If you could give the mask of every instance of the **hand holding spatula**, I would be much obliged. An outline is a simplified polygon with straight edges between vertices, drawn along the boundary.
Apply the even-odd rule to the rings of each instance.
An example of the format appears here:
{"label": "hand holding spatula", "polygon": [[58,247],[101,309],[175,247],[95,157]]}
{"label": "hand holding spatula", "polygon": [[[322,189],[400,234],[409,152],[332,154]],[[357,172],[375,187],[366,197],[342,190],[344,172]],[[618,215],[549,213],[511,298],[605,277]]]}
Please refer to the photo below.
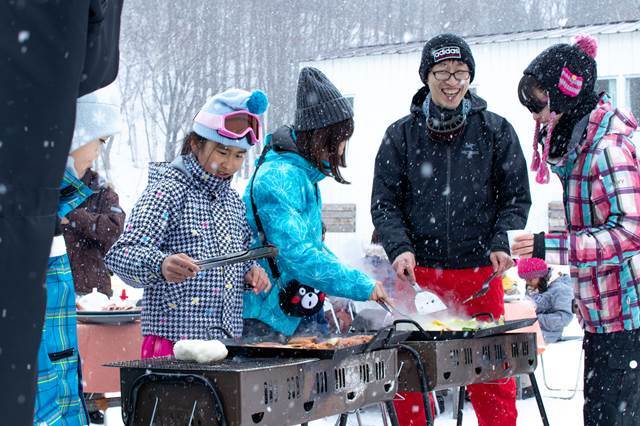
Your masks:
{"label": "hand holding spatula", "polygon": [[416,266],[415,261],[415,255],[411,252],[404,252],[397,257],[393,263],[394,270],[400,279],[410,284],[416,293],[414,302],[416,310],[420,315],[424,315],[445,310],[448,308],[437,295],[422,288],[417,283],[415,277],[414,270]]}

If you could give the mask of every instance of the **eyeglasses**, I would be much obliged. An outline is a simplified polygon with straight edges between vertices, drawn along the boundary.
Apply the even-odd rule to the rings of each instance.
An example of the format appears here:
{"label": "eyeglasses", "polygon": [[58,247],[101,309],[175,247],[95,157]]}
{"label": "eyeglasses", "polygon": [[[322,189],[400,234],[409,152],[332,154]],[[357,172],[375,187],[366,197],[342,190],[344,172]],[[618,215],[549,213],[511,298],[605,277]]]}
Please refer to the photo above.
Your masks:
{"label": "eyeglasses", "polygon": [[459,70],[452,73],[445,70],[433,71],[432,73],[437,81],[445,81],[449,80],[452,75],[457,81],[462,81],[470,79],[470,71]]}
{"label": "eyeglasses", "polygon": [[249,134],[250,137],[248,141],[250,145],[255,145],[262,137],[262,129],[260,120],[258,116],[247,111],[235,111],[227,114],[221,115],[200,111],[196,116],[194,120],[195,122],[216,130],[221,136],[236,139],[242,138]]}

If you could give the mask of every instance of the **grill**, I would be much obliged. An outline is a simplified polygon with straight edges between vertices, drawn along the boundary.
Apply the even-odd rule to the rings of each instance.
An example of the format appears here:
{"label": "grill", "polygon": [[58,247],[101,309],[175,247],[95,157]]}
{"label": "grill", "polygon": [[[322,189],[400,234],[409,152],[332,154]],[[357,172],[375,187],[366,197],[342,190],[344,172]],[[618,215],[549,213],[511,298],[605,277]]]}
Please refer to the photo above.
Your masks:
{"label": "grill", "polygon": [[[432,341],[410,340],[404,343],[417,351],[424,365],[428,390],[437,390],[503,379],[516,375],[533,373],[537,365],[537,349],[535,333],[516,333],[512,334],[503,334],[490,337]],[[404,350],[398,357],[401,368],[399,379],[399,390],[412,392],[421,390],[419,381],[415,373],[416,369],[415,360]]]}
{"label": "grill", "polygon": [[400,369],[398,380],[398,391],[403,392],[422,392],[427,418],[427,425],[433,425],[433,414],[428,403],[427,391],[459,387],[457,421],[457,425],[462,425],[462,408],[464,404],[465,386],[474,383],[498,382],[516,375],[525,374],[529,376],[543,423],[548,426],[549,423],[534,373],[537,363],[537,346],[535,333],[515,333],[491,335],[487,337],[466,337],[451,339],[433,340],[432,336],[414,332],[400,347],[399,357]]}
{"label": "grill", "polygon": [[349,356],[339,360],[307,358],[293,359],[262,359],[237,357],[212,364],[187,363],[170,358],[158,358],[109,364],[120,368],[123,416],[126,425],[223,425],[236,426],[263,425],[288,425],[304,423],[324,417],[347,412],[373,403],[391,400],[397,389],[397,351],[393,349],[383,349]]}

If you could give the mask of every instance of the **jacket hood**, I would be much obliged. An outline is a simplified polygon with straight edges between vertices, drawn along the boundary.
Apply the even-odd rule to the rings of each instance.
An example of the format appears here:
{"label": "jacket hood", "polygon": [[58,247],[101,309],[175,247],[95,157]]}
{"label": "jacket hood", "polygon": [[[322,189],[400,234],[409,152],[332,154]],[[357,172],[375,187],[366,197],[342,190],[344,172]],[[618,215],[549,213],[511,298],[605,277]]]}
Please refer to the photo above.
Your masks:
{"label": "jacket hood", "polygon": [[183,183],[187,183],[191,180],[190,175],[185,166],[182,156],[178,156],[171,162],[153,162],[149,163],[148,178],[147,184],[150,185],[155,183],[161,179],[167,177],[175,178],[176,179]]}
{"label": "jacket hood", "polygon": [[300,154],[298,147],[295,142],[294,137],[293,129],[286,126],[284,126],[277,129],[271,136],[271,144],[273,149],[277,152],[291,152],[295,153]]}
{"label": "jacket hood", "polygon": [[[419,89],[413,97],[411,102],[410,111],[413,114],[418,114],[424,116],[422,106],[430,90],[428,86],[424,86]],[[487,109],[487,104],[485,100],[469,91],[464,96],[471,101],[471,109],[469,114],[472,114],[483,111]]]}

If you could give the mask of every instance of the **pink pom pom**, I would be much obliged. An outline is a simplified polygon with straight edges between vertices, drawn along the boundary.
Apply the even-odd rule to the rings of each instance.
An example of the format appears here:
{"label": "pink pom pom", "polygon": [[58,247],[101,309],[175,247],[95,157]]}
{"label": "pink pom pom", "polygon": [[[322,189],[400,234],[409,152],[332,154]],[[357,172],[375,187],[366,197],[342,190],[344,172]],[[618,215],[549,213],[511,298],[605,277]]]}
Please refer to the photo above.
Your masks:
{"label": "pink pom pom", "polygon": [[576,46],[586,53],[586,54],[595,59],[597,52],[598,44],[597,40],[593,37],[589,35],[583,34],[578,34],[573,39],[572,44]]}
{"label": "pink pom pom", "polygon": [[548,167],[546,163],[542,164],[538,171],[536,175],[536,182],[540,184],[548,184],[550,179],[550,176]]}
{"label": "pink pom pom", "polygon": [[535,148],[532,159],[531,167],[531,171],[536,171],[539,169],[541,162],[540,155],[537,149],[538,148]]}

